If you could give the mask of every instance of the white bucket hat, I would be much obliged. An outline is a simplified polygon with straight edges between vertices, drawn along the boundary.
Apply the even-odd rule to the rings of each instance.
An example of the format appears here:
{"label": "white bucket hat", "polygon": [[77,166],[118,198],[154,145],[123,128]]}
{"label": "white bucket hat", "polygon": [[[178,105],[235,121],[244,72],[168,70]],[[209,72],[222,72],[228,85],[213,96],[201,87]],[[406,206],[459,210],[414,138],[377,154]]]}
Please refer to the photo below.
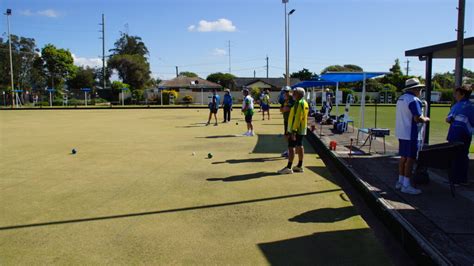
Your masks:
{"label": "white bucket hat", "polygon": [[425,85],[420,82],[418,78],[411,78],[407,80],[406,80],[405,84],[405,88],[402,90],[405,92],[412,89],[420,89],[425,87]]}

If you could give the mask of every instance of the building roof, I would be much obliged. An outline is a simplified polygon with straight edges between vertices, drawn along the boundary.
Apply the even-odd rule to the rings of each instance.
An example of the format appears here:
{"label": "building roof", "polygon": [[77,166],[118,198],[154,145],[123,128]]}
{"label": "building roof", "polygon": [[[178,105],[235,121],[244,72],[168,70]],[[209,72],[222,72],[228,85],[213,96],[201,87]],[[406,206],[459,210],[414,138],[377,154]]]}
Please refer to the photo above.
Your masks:
{"label": "building roof", "polygon": [[[432,58],[452,58],[452,59],[456,58],[456,51],[457,41],[448,42],[415,49],[405,51],[405,56],[416,56],[421,57],[425,56],[432,55]],[[464,58],[474,58],[474,37],[464,38]]]}
{"label": "building roof", "polygon": [[177,89],[181,88],[185,89],[187,88],[191,89],[193,88],[214,89],[219,89],[223,87],[219,84],[204,79],[197,77],[193,77],[179,76],[171,80],[161,81],[157,87],[166,89],[167,88],[173,88]]}
{"label": "building roof", "polygon": [[[286,84],[285,78],[251,78],[243,77],[241,78],[236,78],[234,79],[236,88],[240,88],[244,86],[248,86],[252,84],[260,81],[265,83],[271,85],[272,87],[279,88],[279,89],[287,85]],[[290,86],[300,82],[300,80],[296,78],[291,78],[290,81]]]}

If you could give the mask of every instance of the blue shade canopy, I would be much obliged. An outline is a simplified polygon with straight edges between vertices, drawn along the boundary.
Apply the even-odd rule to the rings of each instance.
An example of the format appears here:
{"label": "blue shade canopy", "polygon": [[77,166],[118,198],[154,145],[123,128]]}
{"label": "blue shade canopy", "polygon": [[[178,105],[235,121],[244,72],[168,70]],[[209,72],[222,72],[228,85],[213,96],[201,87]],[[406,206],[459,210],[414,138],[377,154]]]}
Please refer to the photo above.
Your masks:
{"label": "blue shade canopy", "polygon": [[318,80],[306,80],[308,81],[303,81],[296,84],[291,87],[294,88],[299,87],[306,88],[318,87],[329,86],[335,86],[336,84],[337,83],[332,81]]}
{"label": "blue shade canopy", "polygon": [[319,77],[325,81],[340,82],[338,83],[345,82],[356,82],[364,80],[364,74],[366,79],[368,79],[389,74],[386,72],[330,72],[323,74]]}

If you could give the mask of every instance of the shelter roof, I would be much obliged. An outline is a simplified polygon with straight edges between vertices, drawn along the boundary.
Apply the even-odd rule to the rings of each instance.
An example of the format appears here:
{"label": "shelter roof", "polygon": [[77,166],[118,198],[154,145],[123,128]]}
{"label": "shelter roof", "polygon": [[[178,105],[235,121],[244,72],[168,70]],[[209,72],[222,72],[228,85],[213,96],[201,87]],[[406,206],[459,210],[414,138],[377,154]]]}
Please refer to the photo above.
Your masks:
{"label": "shelter roof", "polygon": [[[452,42],[447,42],[433,45],[414,49],[405,51],[405,56],[414,56],[421,57],[429,55],[432,55],[432,58],[442,58],[447,59],[451,58],[452,59],[456,58],[456,51],[457,41],[450,41]],[[474,37],[464,38],[464,58],[474,58]]]}

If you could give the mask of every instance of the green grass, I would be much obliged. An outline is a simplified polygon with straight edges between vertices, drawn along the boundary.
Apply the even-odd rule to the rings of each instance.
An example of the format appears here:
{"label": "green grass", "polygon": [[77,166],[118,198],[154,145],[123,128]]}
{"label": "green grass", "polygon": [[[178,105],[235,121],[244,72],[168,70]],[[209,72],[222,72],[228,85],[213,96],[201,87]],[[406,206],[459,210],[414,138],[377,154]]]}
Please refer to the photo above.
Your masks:
{"label": "green grass", "polygon": [[[431,109],[430,122],[430,144],[445,142],[449,126],[445,121],[445,119],[450,109],[447,105],[442,107],[434,107]],[[395,132],[395,122],[396,110],[395,106],[378,106],[377,111],[377,127],[391,129],[391,136],[389,137],[389,141],[396,143]],[[375,127],[375,106],[367,106],[365,110],[365,127]],[[360,118],[360,106],[354,106],[350,108],[350,115],[354,120],[354,125],[359,128]],[[339,106],[340,114],[344,111],[344,106]],[[470,152],[474,152],[474,145],[471,143]],[[331,114],[336,114],[334,110]]]}
{"label": "green grass", "polygon": [[[206,127],[202,124],[207,118],[207,110],[175,110],[152,109],[148,110],[61,110],[0,112],[0,229],[0,263],[5,265],[26,264],[230,264],[258,265],[272,263],[289,264],[335,264],[384,265],[390,263],[373,233],[351,202],[343,200],[343,192],[322,162],[308,146],[305,161],[305,173],[291,176],[280,176],[273,174],[287,163],[278,156],[285,146],[280,136],[282,119],[276,110],[272,111],[275,120],[261,121],[257,112],[255,127],[258,137],[234,137],[245,131],[245,124],[237,111],[232,115],[239,119],[239,125],[232,123]],[[205,159],[210,151],[214,154],[214,159]],[[79,152],[75,155],[69,154],[73,147]]]}

